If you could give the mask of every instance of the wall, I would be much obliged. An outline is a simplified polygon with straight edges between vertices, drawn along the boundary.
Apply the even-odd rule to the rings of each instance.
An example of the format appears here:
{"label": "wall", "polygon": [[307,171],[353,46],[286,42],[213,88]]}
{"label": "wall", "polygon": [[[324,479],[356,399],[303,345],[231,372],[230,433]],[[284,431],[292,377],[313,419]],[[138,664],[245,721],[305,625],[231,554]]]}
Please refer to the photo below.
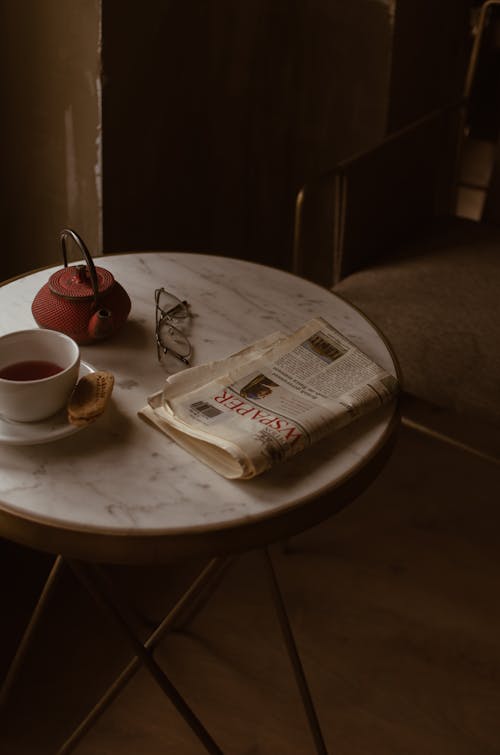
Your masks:
{"label": "wall", "polygon": [[469,53],[471,0],[401,0],[397,0],[395,8],[395,22],[391,74],[390,105],[388,115],[388,131],[394,131],[422,115],[450,102],[457,101],[463,94],[466,67]]}
{"label": "wall", "polygon": [[100,246],[100,192],[96,173],[99,157],[99,95],[98,91],[99,0],[22,0],[2,0],[0,7],[0,97],[2,116],[0,120],[1,202],[0,216],[2,245],[0,261],[0,280],[48,264],[57,264],[61,259],[58,233],[67,224],[81,233],[91,250]]}
{"label": "wall", "polygon": [[94,253],[142,248],[212,251],[290,268],[295,193],[310,176],[379,141],[385,133],[461,91],[468,0],[276,0],[125,0],[103,3],[99,0],[0,0],[0,94],[3,114],[0,124],[2,254],[0,258],[0,279],[60,260],[58,233],[67,224],[80,232]]}
{"label": "wall", "polygon": [[348,3],[343,0],[242,0],[164,2],[151,0],[138,6],[131,0],[124,0],[119,4],[103,3],[103,145],[104,251],[144,248],[212,251],[290,268],[291,259],[294,200],[300,186],[310,175],[381,139],[386,129],[392,37],[391,3],[371,0]]}

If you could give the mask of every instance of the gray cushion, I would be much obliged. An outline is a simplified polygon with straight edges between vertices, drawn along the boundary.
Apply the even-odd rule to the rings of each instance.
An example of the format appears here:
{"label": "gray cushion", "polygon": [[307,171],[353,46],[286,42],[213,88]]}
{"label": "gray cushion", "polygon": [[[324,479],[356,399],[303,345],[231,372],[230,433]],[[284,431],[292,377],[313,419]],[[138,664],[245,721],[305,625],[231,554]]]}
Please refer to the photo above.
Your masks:
{"label": "gray cushion", "polygon": [[500,229],[471,221],[453,219],[443,226],[406,246],[399,259],[384,262],[352,274],[336,285],[333,290],[362,310],[383,332],[393,349],[401,367],[403,389],[409,393],[444,408],[458,411],[500,425]]}

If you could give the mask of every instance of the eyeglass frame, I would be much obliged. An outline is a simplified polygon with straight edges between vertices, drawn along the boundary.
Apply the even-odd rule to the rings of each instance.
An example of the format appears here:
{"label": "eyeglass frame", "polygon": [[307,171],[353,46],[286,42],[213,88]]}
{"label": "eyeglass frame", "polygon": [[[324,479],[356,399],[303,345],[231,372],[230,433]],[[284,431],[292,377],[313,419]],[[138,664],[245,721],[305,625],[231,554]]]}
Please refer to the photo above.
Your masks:
{"label": "eyeglass frame", "polygon": [[[190,341],[180,329],[173,324],[177,320],[174,314],[180,307],[185,314],[180,319],[190,316],[188,300],[180,300],[177,296],[168,291],[163,287],[155,289],[155,309],[156,325],[155,332],[158,361],[161,361],[162,355],[169,353],[188,366],[190,366],[190,358],[192,354],[192,346]],[[161,325],[165,322],[184,339],[189,347],[189,352],[186,357],[174,350],[174,349],[166,347],[161,340],[159,334]],[[168,310],[164,310],[159,304],[159,298],[162,293],[167,295],[177,302],[174,307]]]}

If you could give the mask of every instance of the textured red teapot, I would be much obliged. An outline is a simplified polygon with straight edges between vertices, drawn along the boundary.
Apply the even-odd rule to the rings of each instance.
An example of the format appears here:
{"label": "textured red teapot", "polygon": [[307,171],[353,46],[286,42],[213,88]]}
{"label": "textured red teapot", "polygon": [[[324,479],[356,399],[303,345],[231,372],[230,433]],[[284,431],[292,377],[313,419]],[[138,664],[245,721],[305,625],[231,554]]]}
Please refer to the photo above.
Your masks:
{"label": "textured red teapot", "polygon": [[[130,311],[131,303],[129,296],[108,270],[94,265],[92,258],[83,241],[75,231],[65,227],[60,234],[64,267],[51,275],[49,280],[36,295],[32,305],[33,316],[40,327],[56,330],[67,334],[80,344],[88,344],[110,337],[124,324]],[[66,243],[68,236],[74,241],[83,253],[86,263],[68,267]]]}

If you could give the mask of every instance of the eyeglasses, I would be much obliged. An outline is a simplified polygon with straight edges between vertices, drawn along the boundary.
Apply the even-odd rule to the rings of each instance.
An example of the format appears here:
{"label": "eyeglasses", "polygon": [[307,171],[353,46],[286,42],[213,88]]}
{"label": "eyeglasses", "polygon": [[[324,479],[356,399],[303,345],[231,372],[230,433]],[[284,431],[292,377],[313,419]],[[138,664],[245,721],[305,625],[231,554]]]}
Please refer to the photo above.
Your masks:
{"label": "eyeglasses", "polygon": [[189,366],[189,359],[192,353],[192,348],[188,339],[177,327],[180,322],[190,317],[189,306],[188,302],[181,300],[163,288],[155,289],[156,319],[156,337],[158,360],[161,361],[163,355],[170,353],[185,364]]}

